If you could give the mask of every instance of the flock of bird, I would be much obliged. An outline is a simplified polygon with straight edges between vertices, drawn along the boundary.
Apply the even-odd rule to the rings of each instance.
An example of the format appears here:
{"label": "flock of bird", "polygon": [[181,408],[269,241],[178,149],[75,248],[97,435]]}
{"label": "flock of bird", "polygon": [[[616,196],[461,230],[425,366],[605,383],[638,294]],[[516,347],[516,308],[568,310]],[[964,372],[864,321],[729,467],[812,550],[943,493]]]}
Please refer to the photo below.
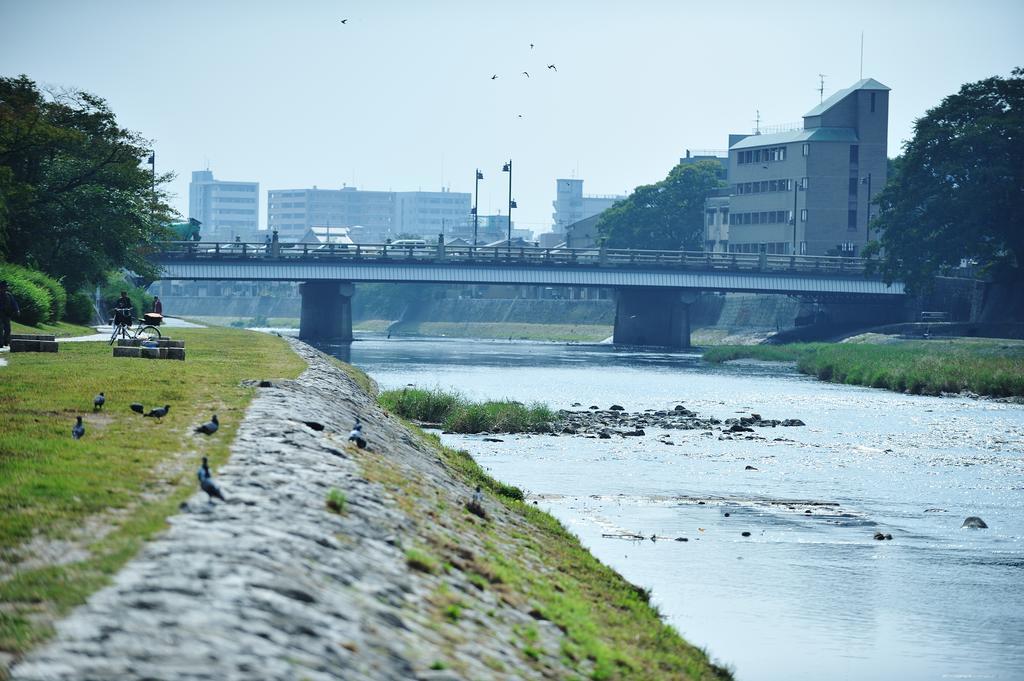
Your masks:
{"label": "flock of bird", "polygon": [[[215,498],[226,500],[222,492],[213,480],[212,475],[209,469],[207,457],[203,457],[201,466],[198,472],[200,488],[207,493],[211,502]],[[171,404],[153,408],[147,412],[142,403],[131,403],[129,406],[130,410],[145,417],[155,418],[159,423],[170,412]],[[219,428],[219,420],[217,415],[213,414],[211,420],[195,428],[195,432],[210,436],[217,432]],[[83,438],[86,432],[83,417],[78,415],[71,432],[73,440],[79,440]],[[105,392],[100,392],[93,399],[93,413],[101,411],[106,403]]]}
{"label": "flock of bird", "polygon": [[[200,487],[208,496],[211,504],[214,498],[226,501],[224,494],[214,481],[208,465],[208,458],[203,456],[201,465],[197,472]],[[130,410],[145,417],[155,418],[159,423],[169,412],[171,405],[152,408],[147,412],[143,404],[139,403],[130,403]],[[361,449],[366,449],[367,441],[363,431],[363,426],[358,417],[347,439]],[[195,428],[194,432],[210,436],[219,431],[219,420],[217,415],[213,414],[211,420]],[[72,429],[72,436],[74,440],[79,440],[86,434],[82,416],[77,416],[75,424]],[[94,412],[102,410],[106,402],[105,394],[101,392],[94,397],[93,408]]]}

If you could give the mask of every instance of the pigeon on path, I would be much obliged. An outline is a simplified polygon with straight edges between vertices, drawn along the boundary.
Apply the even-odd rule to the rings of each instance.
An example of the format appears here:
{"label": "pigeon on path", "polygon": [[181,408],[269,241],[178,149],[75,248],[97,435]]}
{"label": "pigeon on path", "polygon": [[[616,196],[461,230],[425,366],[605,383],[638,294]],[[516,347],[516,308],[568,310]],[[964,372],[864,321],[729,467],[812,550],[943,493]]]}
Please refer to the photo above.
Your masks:
{"label": "pigeon on path", "polygon": [[219,429],[219,421],[217,416],[215,413],[209,422],[203,424],[195,428],[195,432],[210,435],[214,434]]}
{"label": "pigeon on path", "polygon": [[226,501],[226,499],[217,485],[213,480],[208,464],[208,458],[203,456],[202,463],[197,473],[201,489],[208,494],[210,503],[212,503],[213,498],[217,498]]}
{"label": "pigeon on path", "polygon": [[81,416],[76,416],[76,423],[72,429],[72,436],[74,440],[77,440],[84,436],[85,432],[85,429],[82,418]]}
{"label": "pigeon on path", "polygon": [[159,420],[166,416],[169,411],[171,405],[166,405],[161,408],[155,408],[151,410],[143,416],[149,417],[153,417]]}
{"label": "pigeon on path", "polygon": [[129,405],[131,410],[136,413],[144,415],[145,411],[144,409],[144,405],[140,403],[133,403]]}
{"label": "pigeon on path", "polygon": [[368,444],[362,431],[362,425],[357,418],[357,420],[349,436],[348,440],[356,444],[359,449],[365,449]]}
{"label": "pigeon on path", "polygon": [[101,392],[94,397],[94,411],[101,410],[105,403],[105,396],[103,392]]}

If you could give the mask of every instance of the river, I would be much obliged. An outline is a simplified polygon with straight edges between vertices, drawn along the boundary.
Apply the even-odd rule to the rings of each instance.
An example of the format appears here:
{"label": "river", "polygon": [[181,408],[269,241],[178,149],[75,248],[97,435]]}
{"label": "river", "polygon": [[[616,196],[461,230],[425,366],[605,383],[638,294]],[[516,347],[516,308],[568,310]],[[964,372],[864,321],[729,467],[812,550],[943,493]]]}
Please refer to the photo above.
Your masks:
{"label": "river", "polygon": [[[521,487],[572,530],[594,554],[633,582],[653,589],[653,600],[672,625],[744,681],[819,679],[1024,679],[1024,407],[984,400],[911,396],[879,390],[820,383],[789,366],[758,363],[707,365],[696,354],[637,352],[610,347],[540,343],[366,338],[351,345],[351,362],[367,371],[384,389],[406,386],[454,388],[473,398],[508,398],[560,408],[621,405],[630,412],[671,409],[679,403],[703,416],[727,418],[756,412],[766,419],[801,419],[806,427],[757,428],[760,439],[724,439],[704,431],[647,431],[646,436],[605,440],[571,436],[501,436],[502,442],[485,442],[481,436],[443,436],[446,443],[466,449],[497,478]],[[960,529],[965,516],[982,516],[989,530]],[[625,532],[658,538],[639,542],[601,536]],[[874,532],[891,533],[892,541],[875,541]]]}

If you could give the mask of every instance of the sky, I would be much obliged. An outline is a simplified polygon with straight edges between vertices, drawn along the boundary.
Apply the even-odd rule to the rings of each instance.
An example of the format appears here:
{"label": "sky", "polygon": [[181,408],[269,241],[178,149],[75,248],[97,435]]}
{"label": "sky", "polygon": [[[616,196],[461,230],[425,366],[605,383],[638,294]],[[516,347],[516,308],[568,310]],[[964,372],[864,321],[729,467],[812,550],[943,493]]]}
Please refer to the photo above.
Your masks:
{"label": "sky", "polygon": [[796,122],[819,101],[819,74],[824,74],[824,97],[859,80],[863,31],[863,74],[890,86],[889,155],[894,157],[911,134],[914,121],[964,83],[1008,72],[1024,62],[1024,3],[1019,0],[806,2],[576,1],[303,1],[0,0],[0,76],[27,75],[42,85],[83,89],[106,99],[122,125],[154,141],[158,172],[175,172],[173,206],[187,216],[190,172],[208,167],[218,179],[260,182],[260,226],[265,226],[267,189],[356,186],[361,189],[473,191],[474,169],[481,169],[480,214],[497,214],[507,203],[508,179],[501,164],[513,159],[514,222],[538,233],[550,230],[556,178],[583,178],[585,194],[621,194],[663,178],[688,149],[725,149],[728,133],[751,133],[757,111],[764,126]]}

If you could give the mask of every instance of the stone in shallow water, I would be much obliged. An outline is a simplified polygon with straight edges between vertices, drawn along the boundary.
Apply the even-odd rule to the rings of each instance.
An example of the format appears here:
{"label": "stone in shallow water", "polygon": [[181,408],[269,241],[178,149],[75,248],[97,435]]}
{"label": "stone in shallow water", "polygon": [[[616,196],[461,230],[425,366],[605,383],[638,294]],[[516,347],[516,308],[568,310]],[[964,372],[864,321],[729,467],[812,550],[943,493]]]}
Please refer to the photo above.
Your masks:
{"label": "stone in shallow water", "polygon": [[988,525],[980,517],[974,516],[969,516],[963,522],[960,528],[981,529],[987,529]]}

